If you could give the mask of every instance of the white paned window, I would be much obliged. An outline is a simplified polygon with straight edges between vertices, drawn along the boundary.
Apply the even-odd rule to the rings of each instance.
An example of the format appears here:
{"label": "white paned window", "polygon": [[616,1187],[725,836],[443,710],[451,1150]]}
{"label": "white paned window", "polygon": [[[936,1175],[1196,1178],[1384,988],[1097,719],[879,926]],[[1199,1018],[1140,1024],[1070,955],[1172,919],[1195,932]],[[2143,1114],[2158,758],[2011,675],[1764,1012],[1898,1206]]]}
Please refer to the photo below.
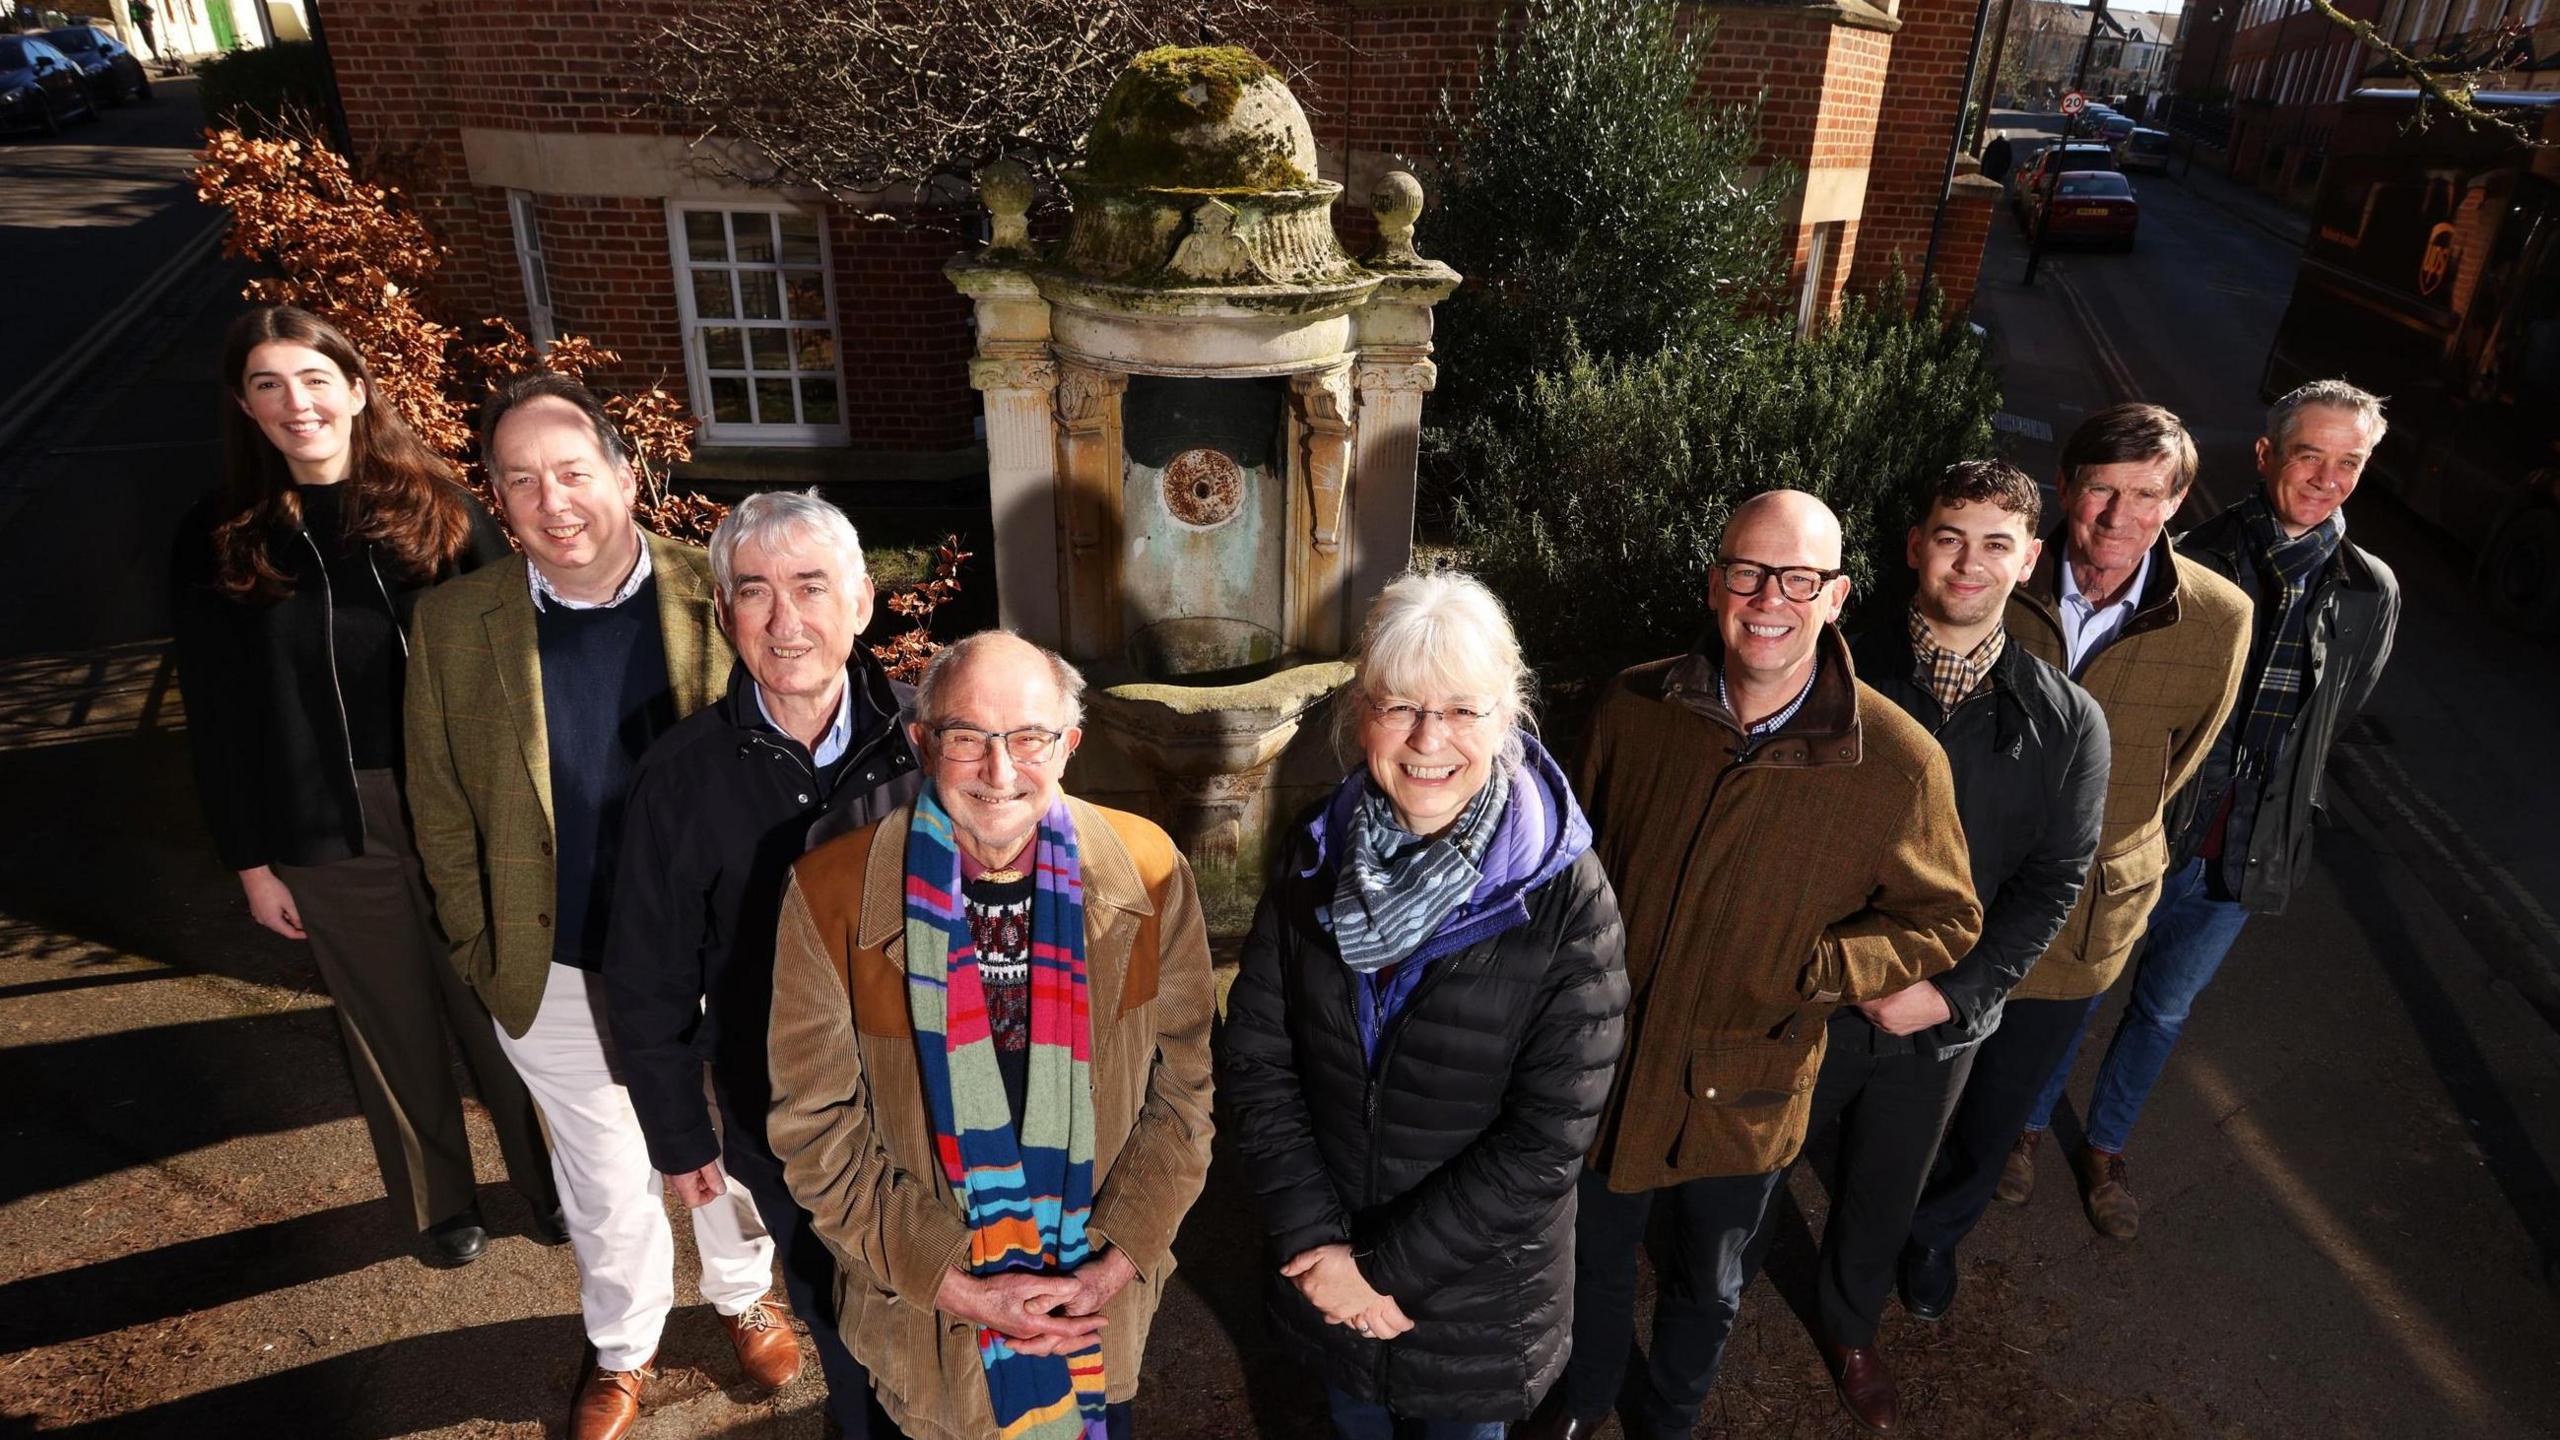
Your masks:
{"label": "white paned window", "polygon": [[834,445],[846,439],[841,372],[836,351],[837,324],[823,218],[819,213],[779,203],[670,203],[670,234],[693,410],[704,422],[703,439],[711,443],[774,445]]}
{"label": "white paned window", "polygon": [[534,195],[527,191],[509,190],[508,201],[513,236],[527,307],[528,334],[537,346],[548,346],[557,336],[545,257],[540,235]]}

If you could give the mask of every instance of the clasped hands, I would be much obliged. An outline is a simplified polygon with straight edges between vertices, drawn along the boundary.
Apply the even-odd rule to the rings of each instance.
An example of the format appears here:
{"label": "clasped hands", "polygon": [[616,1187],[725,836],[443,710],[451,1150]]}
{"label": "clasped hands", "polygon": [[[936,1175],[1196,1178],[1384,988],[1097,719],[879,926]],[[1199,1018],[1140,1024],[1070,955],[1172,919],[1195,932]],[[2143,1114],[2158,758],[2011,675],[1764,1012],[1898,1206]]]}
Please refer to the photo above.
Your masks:
{"label": "clasped hands", "polygon": [[1335,1243],[1314,1247],[1295,1256],[1280,1268],[1328,1323],[1346,1325],[1366,1336],[1382,1340],[1394,1339],[1414,1327],[1393,1297],[1378,1293],[1363,1276],[1348,1244]]}
{"label": "clasped hands", "polygon": [[1072,1354],[1090,1346],[1107,1323],[1101,1311],[1136,1275],[1135,1265],[1115,1247],[1062,1276],[1011,1272],[982,1277],[947,1269],[934,1301],[937,1309],[1004,1336],[1015,1353],[1038,1356]]}

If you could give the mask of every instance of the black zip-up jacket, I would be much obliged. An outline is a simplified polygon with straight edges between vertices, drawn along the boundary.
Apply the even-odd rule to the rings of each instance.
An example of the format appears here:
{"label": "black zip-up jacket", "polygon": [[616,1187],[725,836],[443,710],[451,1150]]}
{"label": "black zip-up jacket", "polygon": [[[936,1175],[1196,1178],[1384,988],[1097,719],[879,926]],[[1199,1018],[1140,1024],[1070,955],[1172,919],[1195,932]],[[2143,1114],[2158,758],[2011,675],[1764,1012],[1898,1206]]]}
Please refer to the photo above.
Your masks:
{"label": "black zip-up jacket", "polygon": [[679,723],[644,754],[629,786],[603,970],[609,1014],[627,1085],[655,1168],[670,1176],[698,1170],[723,1152],[704,1097],[702,1070],[708,1060],[729,1116],[730,1142],[763,1145],[770,1090],[766,1056],[776,934],[789,867],[817,842],[872,824],[919,794],[924,778],[905,734],[915,697],[857,644],[850,667],[854,714],[853,739],[845,755],[826,767],[815,766],[808,748],[766,723],[744,663],[734,666],[725,697]]}
{"label": "black zip-up jacket", "polygon": [[1948,755],[1970,856],[1972,881],[1985,909],[1981,937],[1952,970],[1934,978],[1953,1015],[1920,1037],[1942,1060],[1988,1037],[1997,1026],[2009,992],[2054,941],[2086,882],[2100,839],[2111,757],[2110,731],[2098,703],[2060,671],[2012,640],[1992,664],[1991,681],[1947,712],[1917,677],[1907,608],[1896,608],[1856,638],[1851,650],[1858,677],[1925,726]]}
{"label": "black zip-up jacket", "polygon": [[[2320,571],[2307,598],[2309,690],[2276,764],[2234,805],[2221,856],[2223,891],[2260,913],[2280,913],[2307,870],[2327,759],[2336,736],[2367,702],[2389,657],[2402,601],[2395,574],[2382,560],[2347,539]],[[2171,801],[2164,819],[2172,842],[2172,871],[2196,856],[2233,780],[2235,756],[2267,654],[2266,626],[2254,625],[2250,661],[2237,704],[2192,782]],[[2178,552],[2232,581],[2258,602],[2265,585],[2236,507],[2196,526],[2177,541]]]}
{"label": "black zip-up jacket", "polygon": [[[1304,815],[1261,900],[1228,1001],[1219,1090],[1271,1239],[1270,1317],[1280,1340],[1324,1382],[1417,1418],[1522,1420],[1561,1371],[1571,1324],[1574,1188],[1619,1056],[1628,997],[1623,930],[1610,884],[1590,849],[1551,852],[1523,893],[1524,922],[1432,961],[1381,1041],[1373,1073],[1358,1032],[1350,972],[1316,910],[1333,898],[1334,867],[1320,864],[1312,826],[1327,801]],[[1366,1280],[1397,1301],[1416,1329],[1389,1345],[1331,1324],[1275,1268],[1307,1248],[1350,1243]]]}
{"label": "black zip-up jacket", "polygon": [[364,824],[335,658],[333,606],[360,604],[390,615],[401,632],[402,657],[416,597],[435,583],[510,554],[504,533],[477,499],[453,485],[472,517],[465,553],[430,577],[405,580],[377,545],[366,549],[375,584],[362,595],[338,595],[327,579],[319,543],[303,529],[274,532],[267,543],[270,560],[292,583],[292,591],[274,602],[235,599],[217,590],[212,532],[224,517],[220,492],[205,497],[182,518],[172,553],[172,622],[197,788],[206,823],[224,865],[239,871],[278,863],[310,867],[362,854]]}

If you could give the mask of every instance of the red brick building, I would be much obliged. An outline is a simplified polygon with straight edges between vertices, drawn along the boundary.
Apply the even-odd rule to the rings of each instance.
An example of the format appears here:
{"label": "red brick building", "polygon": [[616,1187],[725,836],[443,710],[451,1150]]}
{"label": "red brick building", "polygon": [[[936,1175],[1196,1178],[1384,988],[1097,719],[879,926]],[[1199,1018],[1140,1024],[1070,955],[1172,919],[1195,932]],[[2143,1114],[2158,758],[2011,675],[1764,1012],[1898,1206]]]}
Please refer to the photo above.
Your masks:
{"label": "red brick building", "polygon": [[[2231,174],[2281,196],[2306,195],[2316,184],[2329,133],[2334,129],[2342,103],[2366,77],[2372,57],[2347,30],[2325,19],[2304,0],[2242,0],[2234,17],[2223,83],[2230,93],[2232,121],[2226,159]],[[2352,19],[2378,20],[2385,0],[2338,0],[2338,8]]]}
{"label": "red brick building", "polygon": [[[969,308],[939,272],[957,246],[949,231],[869,223],[806,197],[740,185],[692,159],[685,136],[649,116],[638,55],[693,8],[670,0],[458,0],[428,8],[397,0],[331,0],[327,32],[356,149],[399,167],[452,251],[443,296],[453,314],[506,314],[535,334],[578,332],[623,352],[628,372],[612,382],[667,380],[706,418],[701,467],[726,478],[853,480],[962,475],[974,470],[978,396],[968,387]],[[1793,285],[1809,323],[1833,311],[1847,287],[1875,285],[1897,266],[1916,276],[1930,243],[1973,21],[1974,0],[1792,0],[1695,7],[1719,28],[1699,86],[1706,98],[1733,102],[1762,94],[1765,151],[1804,175],[1794,213]],[[1396,157],[1425,153],[1440,88],[1464,86],[1505,10],[1492,0],[1397,4],[1331,0],[1331,32],[1294,58],[1313,70],[1303,94],[1327,174],[1357,199]],[[1960,176],[1939,239],[1934,275],[1961,312],[1971,294],[1997,187]]]}

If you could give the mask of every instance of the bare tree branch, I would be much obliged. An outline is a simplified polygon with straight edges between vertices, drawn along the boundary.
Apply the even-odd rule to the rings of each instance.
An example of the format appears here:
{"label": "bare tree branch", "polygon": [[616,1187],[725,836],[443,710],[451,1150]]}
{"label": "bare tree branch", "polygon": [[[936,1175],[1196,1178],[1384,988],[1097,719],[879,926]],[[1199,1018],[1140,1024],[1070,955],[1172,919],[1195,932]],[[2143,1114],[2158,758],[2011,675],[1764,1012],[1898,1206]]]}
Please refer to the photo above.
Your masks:
{"label": "bare tree branch", "polygon": [[[1315,0],[776,0],[754,5],[718,0],[665,27],[663,42],[648,49],[657,108],[697,137],[697,154],[720,172],[753,184],[808,186],[880,219],[884,195],[928,193],[1002,155],[1017,159],[1045,177],[1071,162],[1106,91],[1132,56],[1160,44],[1238,44],[1285,68],[1324,32]],[[1302,68],[1288,74],[1296,87],[1308,79]]]}
{"label": "bare tree branch", "polygon": [[[2308,0],[2320,17],[2346,30],[2359,44],[2377,53],[2411,81],[2421,94],[2413,124],[2422,128],[2428,121],[2428,104],[2438,104],[2471,127],[2486,126],[2501,130],[2528,144],[2542,143],[2529,126],[2515,117],[2486,109],[2477,102],[2480,76],[2505,68],[2500,63],[2460,70],[2442,70],[2398,48],[2369,21],[2348,16],[2329,0]],[[2523,31],[2510,25],[2495,33],[2488,55],[2494,60],[2505,55]]]}

